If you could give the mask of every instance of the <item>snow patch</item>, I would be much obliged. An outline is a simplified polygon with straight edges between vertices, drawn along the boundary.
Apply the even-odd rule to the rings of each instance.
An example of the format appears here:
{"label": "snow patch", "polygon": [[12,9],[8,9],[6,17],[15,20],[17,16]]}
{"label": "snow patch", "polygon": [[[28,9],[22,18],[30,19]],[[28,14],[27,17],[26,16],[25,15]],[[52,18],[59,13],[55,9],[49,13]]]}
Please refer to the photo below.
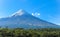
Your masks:
{"label": "snow patch", "polygon": [[11,16],[18,16],[19,15],[20,16],[24,14],[26,12],[24,10],[20,9],[20,10],[12,14]]}

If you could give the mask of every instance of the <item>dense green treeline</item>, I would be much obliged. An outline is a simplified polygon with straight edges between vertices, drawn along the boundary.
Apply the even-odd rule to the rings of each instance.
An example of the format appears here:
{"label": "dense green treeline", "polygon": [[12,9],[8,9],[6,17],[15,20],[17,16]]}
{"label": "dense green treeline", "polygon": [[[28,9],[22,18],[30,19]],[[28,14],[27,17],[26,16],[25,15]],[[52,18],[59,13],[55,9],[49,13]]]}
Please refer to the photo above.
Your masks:
{"label": "dense green treeline", "polygon": [[42,29],[28,29],[18,28],[12,29],[4,28],[0,28],[0,37],[60,37],[60,29],[51,29],[53,28],[46,29],[48,28]]}

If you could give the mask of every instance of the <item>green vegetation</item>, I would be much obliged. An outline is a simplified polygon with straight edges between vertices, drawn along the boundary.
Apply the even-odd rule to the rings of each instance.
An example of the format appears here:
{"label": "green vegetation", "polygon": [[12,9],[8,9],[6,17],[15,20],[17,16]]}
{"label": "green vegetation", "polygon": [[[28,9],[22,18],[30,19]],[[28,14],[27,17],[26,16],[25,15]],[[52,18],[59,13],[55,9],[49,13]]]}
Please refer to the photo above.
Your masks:
{"label": "green vegetation", "polygon": [[0,28],[0,37],[60,37],[60,29],[51,29],[53,28],[45,29],[47,28],[43,29],[28,29],[18,28],[12,29],[4,28]]}

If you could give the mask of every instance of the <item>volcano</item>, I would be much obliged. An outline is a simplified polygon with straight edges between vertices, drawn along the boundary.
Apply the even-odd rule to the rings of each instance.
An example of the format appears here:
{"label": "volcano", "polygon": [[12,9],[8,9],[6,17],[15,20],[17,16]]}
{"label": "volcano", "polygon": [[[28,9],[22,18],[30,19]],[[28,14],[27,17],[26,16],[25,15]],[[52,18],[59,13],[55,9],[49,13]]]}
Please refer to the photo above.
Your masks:
{"label": "volcano", "polygon": [[0,19],[0,26],[2,27],[15,28],[60,28],[60,26],[46,21],[38,18],[34,16],[33,16],[24,10],[22,10],[22,9],[14,13],[9,17],[3,18]]}

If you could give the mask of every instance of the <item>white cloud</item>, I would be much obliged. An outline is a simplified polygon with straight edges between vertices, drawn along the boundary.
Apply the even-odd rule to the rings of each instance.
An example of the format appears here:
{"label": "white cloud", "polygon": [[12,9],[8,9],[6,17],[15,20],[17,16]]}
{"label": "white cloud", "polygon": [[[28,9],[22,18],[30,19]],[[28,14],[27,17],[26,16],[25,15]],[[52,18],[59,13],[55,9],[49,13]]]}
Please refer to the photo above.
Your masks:
{"label": "white cloud", "polygon": [[34,13],[31,14],[34,16]]}
{"label": "white cloud", "polygon": [[40,13],[37,14],[40,15]]}
{"label": "white cloud", "polygon": [[33,16],[39,17],[40,15],[40,13],[36,12],[37,13],[32,13]]}

